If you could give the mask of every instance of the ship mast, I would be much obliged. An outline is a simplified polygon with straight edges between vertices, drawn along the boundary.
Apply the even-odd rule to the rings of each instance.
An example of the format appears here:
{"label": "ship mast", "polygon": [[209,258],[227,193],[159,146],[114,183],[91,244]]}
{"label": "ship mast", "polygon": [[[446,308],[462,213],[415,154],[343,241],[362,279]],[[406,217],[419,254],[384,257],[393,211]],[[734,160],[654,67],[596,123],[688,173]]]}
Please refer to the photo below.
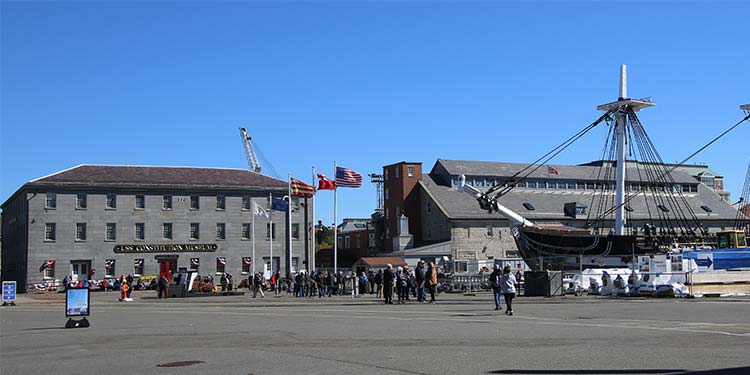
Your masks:
{"label": "ship mast", "polygon": [[626,145],[626,129],[628,118],[627,114],[629,109],[636,112],[643,108],[654,106],[650,99],[629,99],[627,96],[627,82],[626,65],[622,64],[620,68],[619,95],[618,100],[615,102],[604,104],[597,107],[598,110],[609,111],[614,111],[616,120],[615,129],[617,148],[616,172],[615,205],[616,209],[615,214],[615,218],[614,235],[624,235],[625,216],[624,218],[625,208],[624,202],[625,198]]}

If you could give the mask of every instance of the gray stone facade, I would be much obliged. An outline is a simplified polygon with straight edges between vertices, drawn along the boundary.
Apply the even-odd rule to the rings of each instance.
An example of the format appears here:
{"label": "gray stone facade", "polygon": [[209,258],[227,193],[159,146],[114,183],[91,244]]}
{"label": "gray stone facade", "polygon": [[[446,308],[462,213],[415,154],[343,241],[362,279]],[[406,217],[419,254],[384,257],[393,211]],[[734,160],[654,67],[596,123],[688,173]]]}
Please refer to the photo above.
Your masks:
{"label": "gray stone facade", "polygon": [[[287,195],[286,181],[273,180],[273,186],[208,187],[197,182],[180,186],[149,186],[145,180],[143,187],[112,184],[85,187],[59,183],[40,184],[32,182],[21,188],[3,207],[3,279],[19,281],[19,290],[28,289],[34,284],[62,278],[75,272],[86,278],[100,279],[128,274],[157,275],[161,272],[159,260],[175,260],[177,268],[195,269],[191,257],[199,260],[199,274],[217,274],[221,269],[220,257],[225,260],[224,271],[233,274],[236,282],[248,276],[252,268],[243,264],[243,258],[251,257],[252,236],[247,236],[253,221],[253,208],[256,203],[272,215],[274,225],[273,256],[283,274],[306,267],[307,242],[306,199],[292,199],[292,221],[294,237],[291,242],[291,257],[288,257],[287,212],[269,210],[269,193],[278,198]],[[267,237],[268,218],[255,215],[255,254],[258,261],[252,260],[256,272],[264,270],[263,264],[268,262],[271,242]],[[55,260],[54,273],[39,271],[39,267],[47,260]],[[86,208],[79,207],[78,194],[85,194]],[[108,195],[116,197],[116,207],[108,207]],[[136,207],[136,196],[143,196],[144,208]],[[54,194],[56,205],[52,208],[48,203],[48,194]],[[165,196],[171,197],[171,208],[164,209]],[[171,238],[165,235],[165,224],[171,225]],[[130,252],[116,252],[115,248],[124,247]],[[142,260],[142,270],[136,267],[136,260]],[[108,227],[115,238],[108,238]],[[50,235],[50,225],[54,225],[54,234]],[[80,237],[85,224],[85,239]],[[217,200],[224,203],[223,208],[218,207]],[[196,196],[199,204],[194,207]]]}

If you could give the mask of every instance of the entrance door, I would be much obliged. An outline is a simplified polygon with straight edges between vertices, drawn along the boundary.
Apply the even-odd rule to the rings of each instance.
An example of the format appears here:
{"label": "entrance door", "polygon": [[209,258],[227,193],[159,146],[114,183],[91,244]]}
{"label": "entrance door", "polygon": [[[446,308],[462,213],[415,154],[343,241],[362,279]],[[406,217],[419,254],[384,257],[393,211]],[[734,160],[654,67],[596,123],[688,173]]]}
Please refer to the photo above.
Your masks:
{"label": "entrance door", "polygon": [[90,268],[90,261],[71,261],[71,273],[73,280],[88,280]]}
{"label": "entrance door", "polygon": [[159,260],[159,276],[165,276],[168,280],[172,281],[172,275],[177,269],[177,264],[176,260]]}

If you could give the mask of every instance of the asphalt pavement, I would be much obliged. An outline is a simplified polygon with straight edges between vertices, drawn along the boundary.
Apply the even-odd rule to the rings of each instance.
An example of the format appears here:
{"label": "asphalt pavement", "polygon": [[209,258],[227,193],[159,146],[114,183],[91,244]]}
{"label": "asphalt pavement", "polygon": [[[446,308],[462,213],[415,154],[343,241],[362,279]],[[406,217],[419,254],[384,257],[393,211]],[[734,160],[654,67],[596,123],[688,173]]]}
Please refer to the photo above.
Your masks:
{"label": "asphalt pavement", "polygon": [[154,292],[134,292],[132,302],[119,302],[115,293],[91,293],[90,328],[65,329],[63,294],[20,295],[17,306],[0,308],[1,374],[612,374],[750,373],[750,299],[620,299],[593,297],[516,298],[514,317],[494,310],[491,293],[472,295],[440,294],[436,304],[410,302],[405,305],[385,305],[372,296],[299,299],[287,296],[252,299],[250,295],[205,297],[159,300]]}

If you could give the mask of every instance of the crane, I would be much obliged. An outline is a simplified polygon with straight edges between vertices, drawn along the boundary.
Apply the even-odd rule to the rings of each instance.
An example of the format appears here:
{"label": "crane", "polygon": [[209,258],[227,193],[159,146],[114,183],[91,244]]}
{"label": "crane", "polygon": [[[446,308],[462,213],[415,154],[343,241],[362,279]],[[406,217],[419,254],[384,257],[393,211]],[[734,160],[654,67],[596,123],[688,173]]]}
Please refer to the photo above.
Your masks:
{"label": "crane", "polygon": [[261,173],[261,167],[256,156],[252,143],[252,139],[247,132],[245,128],[240,128],[241,137],[249,169],[256,173]]}

